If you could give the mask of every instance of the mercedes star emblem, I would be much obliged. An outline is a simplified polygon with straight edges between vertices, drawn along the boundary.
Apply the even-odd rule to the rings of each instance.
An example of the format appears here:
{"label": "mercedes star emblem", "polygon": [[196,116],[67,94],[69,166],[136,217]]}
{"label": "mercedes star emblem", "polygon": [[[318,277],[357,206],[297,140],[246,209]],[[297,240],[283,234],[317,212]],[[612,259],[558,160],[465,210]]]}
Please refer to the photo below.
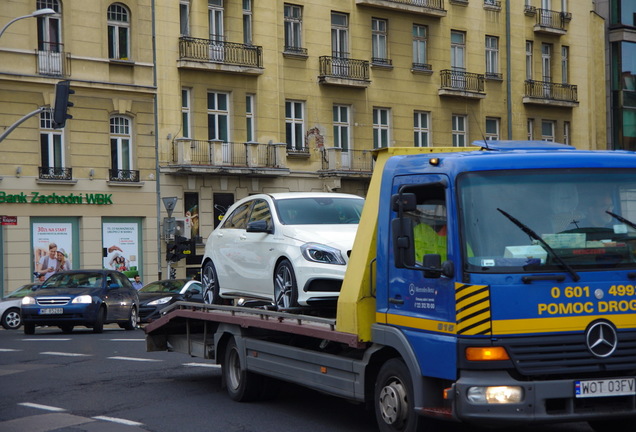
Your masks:
{"label": "mercedes star emblem", "polygon": [[586,342],[589,350],[595,357],[604,358],[609,356],[617,349],[618,339],[617,334],[613,326],[609,322],[599,321],[590,326],[586,334]]}

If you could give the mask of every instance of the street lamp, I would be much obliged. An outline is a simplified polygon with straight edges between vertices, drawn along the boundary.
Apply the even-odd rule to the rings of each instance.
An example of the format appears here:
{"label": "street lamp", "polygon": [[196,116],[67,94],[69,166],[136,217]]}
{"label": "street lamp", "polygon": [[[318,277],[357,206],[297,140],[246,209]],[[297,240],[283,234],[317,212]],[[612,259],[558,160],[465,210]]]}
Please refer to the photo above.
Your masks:
{"label": "street lamp", "polygon": [[15,18],[6,24],[0,31],[0,38],[4,32],[10,25],[19,20],[27,18],[42,16],[46,16],[56,14],[56,11],[50,8],[42,8],[44,9],[39,9],[28,15],[22,16]]}

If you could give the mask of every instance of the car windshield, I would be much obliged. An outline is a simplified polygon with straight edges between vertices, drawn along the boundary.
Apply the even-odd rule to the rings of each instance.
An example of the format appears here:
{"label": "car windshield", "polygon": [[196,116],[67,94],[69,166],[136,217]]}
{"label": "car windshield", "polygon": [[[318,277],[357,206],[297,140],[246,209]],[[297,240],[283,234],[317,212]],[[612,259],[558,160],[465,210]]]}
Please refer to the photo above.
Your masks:
{"label": "car windshield", "polygon": [[27,284],[12,292],[8,294],[5,298],[6,299],[15,299],[24,297],[32,292],[32,287],[37,286],[34,284]]}
{"label": "car windshield", "polygon": [[480,172],[464,174],[458,181],[463,249],[466,258],[465,269],[470,272],[488,273],[505,272],[577,271],[610,268],[636,268],[636,170],[551,170]]}
{"label": "car windshield", "polygon": [[361,216],[364,200],[355,198],[339,198],[322,197],[318,198],[304,198],[282,199],[276,201],[276,206],[279,218],[282,224],[289,225],[320,224],[358,224]]}
{"label": "car windshield", "polygon": [[161,280],[159,281],[151,282],[139,290],[139,292],[146,293],[179,293],[184,285],[184,281],[178,280]]}
{"label": "car windshield", "polygon": [[102,287],[103,274],[99,273],[92,273],[57,273],[48,278],[41,286],[42,289],[61,288],[98,288]]}

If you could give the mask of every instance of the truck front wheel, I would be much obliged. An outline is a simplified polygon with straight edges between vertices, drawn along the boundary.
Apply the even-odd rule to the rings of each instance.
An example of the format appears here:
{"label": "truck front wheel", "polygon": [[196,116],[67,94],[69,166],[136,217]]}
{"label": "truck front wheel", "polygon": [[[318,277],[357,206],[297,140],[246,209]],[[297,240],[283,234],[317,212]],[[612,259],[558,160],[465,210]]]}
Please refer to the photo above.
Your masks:
{"label": "truck front wheel", "polygon": [[226,347],[224,359],[222,366],[222,375],[229,395],[232,400],[243,402],[253,401],[259,398],[263,381],[263,376],[246,371],[244,363],[242,365],[240,353],[233,337],[228,343]]}
{"label": "truck front wheel", "polygon": [[377,378],[374,394],[374,401],[376,421],[381,432],[416,432],[418,429],[419,417],[413,412],[413,390],[409,371],[405,363],[399,359],[390,359],[381,368]]}

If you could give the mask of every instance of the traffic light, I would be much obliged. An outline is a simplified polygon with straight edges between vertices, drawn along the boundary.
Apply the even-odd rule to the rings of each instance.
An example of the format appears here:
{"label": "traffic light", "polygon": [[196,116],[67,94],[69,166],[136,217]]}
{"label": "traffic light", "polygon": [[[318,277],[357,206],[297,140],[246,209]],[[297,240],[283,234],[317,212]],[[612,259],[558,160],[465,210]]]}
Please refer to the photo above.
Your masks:
{"label": "traffic light", "polygon": [[185,237],[181,236],[176,236],[175,241],[167,244],[166,260],[170,262],[176,262],[186,257],[195,253],[195,246],[194,239],[189,239]]}
{"label": "traffic light", "polygon": [[69,101],[69,95],[73,94],[76,92],[70,88],[70,81],[61,81],[56,84],[56,90],[55,103],[53,115],[53,127],[56,129],[64,128],[67,119],[74,118],[69,114],[67,112],[68,108],[75,105]]}

